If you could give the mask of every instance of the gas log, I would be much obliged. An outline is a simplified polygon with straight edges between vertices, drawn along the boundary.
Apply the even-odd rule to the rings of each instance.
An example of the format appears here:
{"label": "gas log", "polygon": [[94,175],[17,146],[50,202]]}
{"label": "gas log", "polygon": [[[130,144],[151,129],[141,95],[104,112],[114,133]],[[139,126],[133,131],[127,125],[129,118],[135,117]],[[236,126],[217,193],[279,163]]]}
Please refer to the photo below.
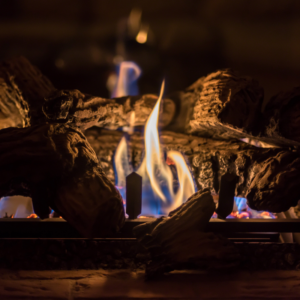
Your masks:
{"label": "gas log", "polygon": [[[44,102],[44,98],[47,97],[56,90],[48,78],[44,75],[24,57],[17,57],[5,61],[0,64],[0,125],[0,129],[8,127],[5,123],[5,118],[13,121],[13,126],[18,127],[24,127],[38,123],[45,122],[45,117],[42,111],[42,107]],[[5,110],[5,106],[11,107]]]}
{"label": "gas log", "polygon": [[185,132],[198,134],[200,136],[215,138],[219,139],[222,138],[226,139],[231,138],[243,138],[246,134],[257,135],[260,131],[258,120],[260,119],[260,112],[263,99],[263,88],[254,80],[249,77],[242,77],[236,72],[229,69],[225,69],[212,73],[205,77],[203,77],[189,87],[181,94],[182,102],[189,102],[190,107],[188,116],[186,117]]}
{"label": "gas log", "polygon": [[135,227],[133,231],[138,240],[144,247],[150,251],[153,260],[146,266],[146,274],[148,278],[152,278],[159,274],[181,268],[187,265],[199,268],[216,268],[231,267],[239,263],[239,255],[234,245],[224,238],[216,235],[210,232],[205,232],[205,228],[211,217],[215,209],[215,205],[209,190],[205,189],[196,193],[192,196],[183,204],[175,210],[171,212],[168,217],[162,217],[152,222],[148,222]]}
{"label": "gas log", "polygon": [[15,83],[13,78],[9,75],[3,73],[0,78],[0,129],[11,127],[25,127],[29,125],[30,121],[28,115],[29,110],[28,103],[24,100],[21,92]]}
{"label": "gas log", "polygon": [[300,197],[299,189],[300,179],[300,153],[291,151],[280,151],[280,152],[255,165],[253,171],[250,175],[249,186],[246,196],[251,208],[258,210],[269,210],[273,212],[278,212],[287,211],[292,206],[296,206]]}
{"label": "gas log", "polygon": [[[282,146],[300,146],[300,140],[297,140],[297,130],[290,134],[289,128],[296,128],[297,124],[289,114],[294,112],[289,100],[283,103],[290,103],[284,107],[289,107],[286,117],[280,117],[280,129],[273,130],[273,124],[279,124],[278,111],[285,115],[281,110],[283,104],[280,102],[281,96],[275,99],[267,115],[271,121],[266,125],[262,118],[261,109],[263,98],[263,90],[256,81],[248,77],[242,77],[230,69],[218,71],[200,79],[185,90],[171,94],[163,99],[160,120],[160,127],[166,130],[219,139],[237,139],[246,138],[255,139],[268,144]],[[144,126],[146,121],[154,106],[157,99],[156,95],[131,96],[109,99],[84,94],[77,90],[57,90],[52,84],[37,68],[33,66],[23,56],[3,62],[0,66],[0,78],[4,84],[0,84],[0,99],[2,103],[0,109],[0,128],[11,126],[23,127],[40,123],[65,123],[84,130],[94,126],[114,130],[121,127],[136,126]],[[283,97],[287,99],[293,96],[294,92]],[[277,130],[281,134],[276,134]]]}
{"label": "gas log", "polygon": [[286,92],[282,92],[275,96],[270,99],[266,106],[264,111],[265,131],[265,135],[269,137],[279,138],[284,137],[299,143],[300,141],[300,87],[296,87],[290,91]]}
{"label": "gas log", "polygon": [[[238,196],[247,197],[250,207],[257,210],[265,210],[273,212],[286,211],[290,206],[295,206],[300,198],[300,192],[296,188],[300,179],[297,169],[294,167],[300,157],[300,152],[285,150],[278,148],[266,149],[268,148],[257,148],[248,144],[235,140],[230,141],[224,140],[216,140],[171,132],[162,131],[160,135],[161,144],[164,151],[175,150],[182,152],[187,160],[199,191],[208,187],[213,194],[218,194],[220,190],[221,177],[227,173],[238,176],[238,181],[236,186],[235,195]],[[110,131],[94,127],[84,131],[87,139],[95,151],[104,170],[112,182],[115,180],[113,163],[114,153],[124,133],[117,131]],[[128,137],[129,162],[131,163],[134,170],[138,169],[143,157],[144,151],[144,142],[142,134],[135,133]],[[274,168],[282,154],[289,159],[292,164],[285,164],[285,159],[278,167]],[[264,169],[268,169],[268,177],[264,177]],[[287,190],[291,191],[291,195],[287,197]]]}
{"label": "gas log", "polygon": [[42,218],[47,218],[49,214],[49,206],[65,219],[85,237],[91,237],[116,231],[122,226],[125,220],[122,198],[100,167],[95,153],[81,132],[66,125],[58,124],[46,124],[22,128],[8,128],[0,131],[0,197],[12,195],[24,195],[32,197],[34,212]]}
{"label": "gas log", "polygon": [[[259,141],[263,144],[289,147],[294,146],[300,146],[300,141],[290,139],[289,134],[275,135],[267,134],[261,111],[263,96],[263,90],[256,81],[248,77],[242,77],[232,70],[227,69],[218,71],[200,79],[184,91],[171,94],[163,100],[160,118],[160,127],[165,130],[196,135],[209,138],[226,140],[247,138]],[[45,99],[43,110],[48,122],[58,122],[73,125],[84,130],[96,126],[112,130],[123,127],[134,126],[144,126],[157,100],[157,96],[151,95],[135,96],[107,99],[84,94],[77,90],[70,91],[63,90],[54,92],[51,96]]]}
{"label": "gas log", "polygon": [[[77,90],[62,90],[54,93],[49,97],[45,99],[43,110],[48,122],[59,122],[73,125],[83,130],[95,126],[114,130],[122,127],[135,126],[144,126],[157,100],[157,96],[151,94],[140,96],[131,96],[109,99],[102,98],[84,94]],[[170,100],[166,99],[163,104],[164,108],[161,117],[161,125],[164,126],[170,123],[175,111],[174,103]]]}

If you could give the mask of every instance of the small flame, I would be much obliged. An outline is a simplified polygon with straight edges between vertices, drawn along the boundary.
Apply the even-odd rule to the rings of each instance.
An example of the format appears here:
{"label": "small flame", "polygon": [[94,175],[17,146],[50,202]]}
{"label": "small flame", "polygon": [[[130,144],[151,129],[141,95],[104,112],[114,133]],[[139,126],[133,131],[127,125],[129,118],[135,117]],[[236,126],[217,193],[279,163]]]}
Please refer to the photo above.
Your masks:
{"label": "small flame", "polygon": [[121,97],[129,95],[134,95],[138,94],[138,89],[136,84],[135,83],[141,74],[141,70],[138,65],[133,62],[127,61],[125,61],[121,63],[120,62],[118,75],[116,84],[113,94],[112,92],[112,97]]}
{"label": "small flame", "polygon": [[167,154],[169,158],[173,161],[176,167],[178,176],[178,181],[180,182],[181,186],[175,195],[175,197],[173,205],[171,208],[171,210],[176,208],[184,202],[192,195],[195,193],[195,188],[192,177],[184,158],[181,153],[180,153],[176,151],[169,151]]}
{"label": "small flame", "polygon": [[29,216],[26,217],[29,218],[37,218],[37,215],[33,213],[34,214],[30,214]]}
{"label": "small flame", "polygon": [[116,187],[119,191],[124,200],[125,198],[126,192],[125,187],[126,189],[126,176],[130,173],[131,169],[128,160],[128,153],[126,139],[127,138],[123,137],[120,142],[116,150],[115,157],[114,155],[114,160],[116,172]]}
{"label": "small flame", "polygon": [[148,36],[149,26],[147,24],[143,24],[140,29],[136,37],[136,41],[141,44],[143,44],[147,42]]}

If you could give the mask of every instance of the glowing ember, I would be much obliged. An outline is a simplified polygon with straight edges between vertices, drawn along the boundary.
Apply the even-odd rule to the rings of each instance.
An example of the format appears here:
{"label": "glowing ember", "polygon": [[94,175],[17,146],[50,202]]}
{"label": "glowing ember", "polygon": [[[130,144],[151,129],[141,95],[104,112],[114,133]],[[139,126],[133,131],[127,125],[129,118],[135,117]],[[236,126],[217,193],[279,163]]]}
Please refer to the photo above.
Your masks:
{"label": "glowing ember", "polygon": [[32,215],[27,216],[27,218],[37,218],[39,217],[35,214],[30,214]]}
{"label": "glowing ember", "polygon": [[[248,207],[246,198],[239,197],[235,197],[235,203],[236,209],[226,218],[229,219],[275,219],[276,217],[275,215],[269,212],[265,211],[255,211]],[[215,212],[212,217],[213,218],[217,218],[217,214]]]}

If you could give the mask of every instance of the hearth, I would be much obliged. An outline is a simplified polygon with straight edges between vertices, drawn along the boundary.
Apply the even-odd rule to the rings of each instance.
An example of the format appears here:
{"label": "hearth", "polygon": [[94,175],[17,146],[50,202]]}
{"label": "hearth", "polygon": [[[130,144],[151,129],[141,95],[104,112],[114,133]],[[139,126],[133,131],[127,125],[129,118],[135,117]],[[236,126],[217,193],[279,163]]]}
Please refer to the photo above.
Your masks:
{"label": "hearth", "polygon": [[[216,72],[202,78],[185,90],[164,96],[164,82],[159,95],[128,96],[121,94],[128,89],[120,76],[117,86],[122,89],[113,92],[122,97],[107,99],[84,94],[77,90],[57,90],[45,76],[23,56],[2,62],[0,75],[2,82],[0,93],[2,107],[0,141],[3,146],[0,150],[0,196],[23,195],[32,199],[33,211],[27,207],[24,218],[16,218],[17,214],[8,211],[0,221],[0,236],[7,245],[5,255],[26,240],[34,245],[38,239],[73,239],[76,245],[82,238],[91,239],[84,242],[93,245],[94,251],[89,262],[74,264],[80,268],[90,265],[96,268],[107,264],[107,258],[97,258],[100,248],[107,247],[114,252],[116,243],[127,249],[129,244],[144,250],[135,252],[135,257],[146,256],[134,267],[146,268],[147,277],[151,278],[174,269],[191,268],[226,268],[247,264],[249,256],[244,257],[245,244],[257,243],[257,249],[268,247],[261,242],[276,243],[288,232],[295,234],[295,241],[300,230],[300,219],[282,218],[284,212],[296,205],[300,195],[297,188],[299,156],[297,136],[286,136],[276,124],[278,116],[276,104],[263,115],[261,108],[263,93],[257,82],[228,69]],[[139,72],[135,65],[127,63],[119,68],[125,74]],[[69,257],[70,265],[61,263],[57,255],[51,260],[60,268],[72,268],[73,258]],[[289,255],[291,248],[283,248],[282,255]],[[4,198],[1,203],[9,203],[9,198]],[[70,251],[63,246],[60,251]],[[295,258],[291,266],[297,266]]]}

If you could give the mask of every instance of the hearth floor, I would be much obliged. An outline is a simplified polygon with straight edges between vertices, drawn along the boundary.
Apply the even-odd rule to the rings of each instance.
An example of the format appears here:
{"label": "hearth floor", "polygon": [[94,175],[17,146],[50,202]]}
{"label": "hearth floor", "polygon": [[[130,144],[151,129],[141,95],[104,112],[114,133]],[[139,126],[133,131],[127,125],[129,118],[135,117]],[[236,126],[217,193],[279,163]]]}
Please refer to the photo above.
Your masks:
{"label": "hearth floor", "polygon": [[70,271],[22,271],[0,270],[0,299],[66,299],[70,300],[83,299],[187,299],[300,299],[300,271],[258,271],[252,272],[248,271],[224,273],[187,272],[183,271],[171,273],[155,281],[144,281],[144,272],[133,272],[126,270],[111,271],[107,270],[90,271],[86,270]]}

